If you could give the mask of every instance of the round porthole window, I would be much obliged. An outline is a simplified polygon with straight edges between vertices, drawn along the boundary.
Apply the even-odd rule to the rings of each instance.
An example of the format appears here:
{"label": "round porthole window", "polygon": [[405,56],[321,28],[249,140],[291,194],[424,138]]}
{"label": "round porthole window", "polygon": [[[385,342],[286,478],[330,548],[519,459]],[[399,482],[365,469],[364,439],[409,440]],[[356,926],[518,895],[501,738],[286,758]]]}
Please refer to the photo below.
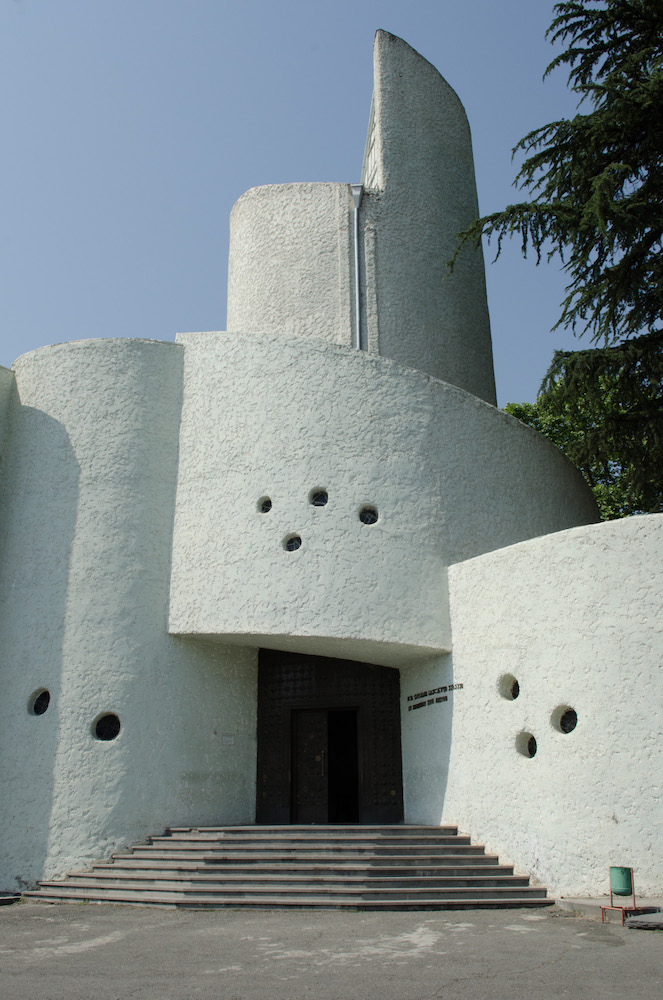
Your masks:
{"label": "round porthole window", "polygon": [[259,512],[264,513],[268,513],[272,508],[272,501],[270,497],[264,495],[258,502],[257,507]]}
{"label": "round porthole window", "polygon": [[528,758],[533,758],[537,752],[537,742],[533,734],[529,732],[523,731],[516,736],[516,750],[522,755]]}
{"label": "round porthole window", "polygon": [[501,696],[505,699],[511,701],[515,700],[520,695],[520,686],[518,681],[513,674],[505,674],[498,680],[498,690]]}
{"label": "round porthole window", "polygon": [[551,717],[551,722],[554,728],[561,733],[568,734],[575,730],[578,720],[577,712],[571,707],[567,705],[561,705],[554,710]]}
{"label": "round porthole window", "polygon": [[50,702],[50,692],[46,689],[42,688],[33,693],[29,700],[29,705],[28,705],[30,713],[34,715],[43,715],[48,709]]}
{"label": "round porthole window", "polygon": [[112,741],[118,736],[121,727],[119,717],[112,713],[108,713],[99,717],[93,725],[93,733],[98,740],[105,741]]}
{"label": "round porthole window", "polygon": [[322,489],[314,489],[309,495],[309,501],[313,506],[320,507],[325,506],[328,502],[328,494],[326,490]]}
{"label": "round porthole window", "polygon": [[300,536],[295,534],[293,534],[286,537],[283,542],[283,546],[287,551],[292,552],[298,550],[302,544],[302,540]]}
{"label": "round porthole window", "polygon": [[362,523],[368,525],[375,524],[378,520],[378,512],[376,507],[368,505],[361,507],[359,514],[359,518]]}

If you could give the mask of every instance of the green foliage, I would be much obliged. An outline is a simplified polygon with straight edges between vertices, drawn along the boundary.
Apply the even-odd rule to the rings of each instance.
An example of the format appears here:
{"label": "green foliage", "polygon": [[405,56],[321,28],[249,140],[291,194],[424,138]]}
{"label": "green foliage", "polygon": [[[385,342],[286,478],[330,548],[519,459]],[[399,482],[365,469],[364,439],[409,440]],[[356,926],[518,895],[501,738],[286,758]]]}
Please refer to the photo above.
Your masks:
{"label": "green foliage", "polygon": [[497,257],[504,237],[519,234],[525,256],[532,246],[538,261],[559,256],[569,280],[558,325],[589,333],[593,341],[609,344],[644,331],[661,329],[663,307],[663,0],[575,0],[556,4],[548,38],[569,44],[548,66],[546,75],[558,67],[569,66],[569,88],[579,95],[579,106],[589,106],[587,113],[546,125],[527,134],[512,152],[526,156],[514,184],[531,192],[534,198],[479,219],[460,236],[460,244],[449,267],[450,271],[463,243],[479,245],[482,235],[497,239]]}
{"label": "green foliage", "polygon": [[654,332],[612,347],[571,352],[557,351],[535,404],[507,404],[505,410],[549,438],[580,469],[593,491],[603,518],[608,519],[639,513],[663,512],[663,332]]}
{"label": "green foliage", "polygon": [[567,66],[569,88],[579,96],[579,112],[572,119],[553,122],[524,136],[512,153],[525,156],[514,185],[530,192],[533,198],[479,219],[463,234],[449,270],[465,242],[478,246],[482,236],[496,239],[499,257],[504,237],[519,235],[524,256],[533,248],[538,262],[560,257],[568,282],[557,326],[568,327],[603,346],[572,352],[556,352],[535,404],[508,404],[506,410],[547,436],[579,467],[593,490],[604,518],[663,510],[663,0],[571,0],[555,4],[548,38],[566,46],[549,65],[545,73]]}

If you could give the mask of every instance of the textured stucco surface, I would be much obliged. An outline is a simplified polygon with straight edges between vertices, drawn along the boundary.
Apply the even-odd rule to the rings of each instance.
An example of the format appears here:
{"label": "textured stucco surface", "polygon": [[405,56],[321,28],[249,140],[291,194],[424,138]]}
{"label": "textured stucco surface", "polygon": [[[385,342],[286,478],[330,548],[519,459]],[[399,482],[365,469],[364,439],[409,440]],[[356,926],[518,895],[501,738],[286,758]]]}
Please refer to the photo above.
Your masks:
{"label": "textured stucco surface", "polygon": [[251,189],[236,202],[231,213],[228,282],[227,329],[273,333],[288,337],[297,336],[351,345],[354,322],[353,205],[349,184],[301,183],[265,186]]}
{"label": "textured stucco surface", "polygon": [[376,187],[364,197],[361,213],[364,231],[376,233],[375,287],[365,281],[366,311],[376,313],[378,353],[472,392],[491,403],[496,401],[482,251],[469,251],[460,256],[453,276],[445,280],[446,263],[456,246],[457,234],[479,215],[469,125],[460,100],[438,71],[400,38],[378,30],[374,48],[374,88],[373,101],[368,148],[374,150]]}
{"label": "textured stucco surface", "polygon": [[[172,823],[250,821],[254,813],[256,652],[174,639],[166,631],[170,549],[180,420],[182,348],[174,344],[127,340],[77,342],[34,352],[16,362],[17,397],[12,401],[10,443],[0,501],[0,662],[3,837],[0,888],[12,888],[64,870]],[[121,732],[113,742],[97,741],[90,728],[104,711],[119,715]],[[50,690],[51,702],[45,715],[29,714],[29,698],[42,687]],[[224,745],[223,734],[234,734],[234,745]]]}
{"label": "textured stucco surface", "polygon": [[[445,280],[446,263],[456,247],[456,235],[478,215],[470,132],[464,110],[457,96],[432,65],[399,38],[379,30],[374,46],[375,76],[364,184],[375,183],[364,195],[359,214],[359,236],[362,345],[370,351],[444,380],[495,404],[494,379],[482,251],[462,253],[453,276]],[[235,205],[231,217],[227,329],[240,332],[271,333],[349,345],[353,341],[355,284],[354,279],[353,202],[348,184],[289,184],[250,189]]]}
{"label": "textured stucco surface", "polygon": [[[526,542],[449,568],[453,655],[426,666],[426,675],[403,672],[407,687],[459,683],[452,714],[435,706],[405,715],[403,744],[408,818],[436,822],[449,819],[561,895],[602,895],[607,891],[608,865],[634,866],[638,892],[656,894],[663,890],[663,796],[663,700],[661,678],[663,655],[663,515],[651,515],[583,527]],[[563,735],[550,722],[556,708],[566,705],[578,712],[575,731]],[[514,746],[518,733],[534,734],[538,749],[533,759],[521,755]],[[512,702],[499,694],[499,679],[508,673],[518,680],[521,694]]]}
{"label": "textured stucco surface", "polygon": [[409,665],[400,669],[401,705],[401,733],[404,801],[404,818],[406,823],[439,824],[443,815],[454,717],[457,698],[461,704],[465,696],[464,688],[458,691],[449,690],[454,681],[452,653]]}
{"label": "textured stucco surface", "polygon": [[[170,603],[170,628],[173,633],[210,635],[281,648],[284,637],[300,651],[323,652],[316,640],[343,640],[336,655],[347,655],[349,640],[371,643],[371,662],[395,664],[404,645],[411,660],[450,648],[446,604],[446,565],[488,550],[596,517],[592,497],[577,473],[556,449],[523,425],[470,394],[384,359],[341,347],[264,336],[229,334],[184,334],[185,371]],[[380,519],[373,525],[361,524],[358,515],[362,504],[376,505]],[[329,504],[313,507],[308,496],[315,489],[327,489]],[[303,539],[299,551],[285,552],[282,542],[292,533]],[[261,514],[257,503],[264,497],[272,499],[271,511]]]}

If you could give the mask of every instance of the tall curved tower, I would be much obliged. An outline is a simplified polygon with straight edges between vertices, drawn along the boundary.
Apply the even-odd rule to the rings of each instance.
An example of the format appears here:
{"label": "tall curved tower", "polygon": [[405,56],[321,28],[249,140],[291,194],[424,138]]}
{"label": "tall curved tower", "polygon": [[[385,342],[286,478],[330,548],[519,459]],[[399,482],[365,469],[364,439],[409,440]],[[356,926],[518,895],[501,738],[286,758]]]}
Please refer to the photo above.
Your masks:
{"label": "tall curved tower", "polygon": [[[459,232],[478,216],[470,131],[462,103],[436,69],[402,40],[384,31],[377,31],[374,49],[374,85],[355,237],[353,196],[349,184],[287,184],[250,189],[232,209],[227,329],[294,336],[348,345],[358,342],[369,353],[386,357],[460,387],[494,404],[496,400],[482,252],[469,250],[461,256],[453,279],[445,280],[446,262],[453,253]],[[358,278],[360,309],[355,309]]]}

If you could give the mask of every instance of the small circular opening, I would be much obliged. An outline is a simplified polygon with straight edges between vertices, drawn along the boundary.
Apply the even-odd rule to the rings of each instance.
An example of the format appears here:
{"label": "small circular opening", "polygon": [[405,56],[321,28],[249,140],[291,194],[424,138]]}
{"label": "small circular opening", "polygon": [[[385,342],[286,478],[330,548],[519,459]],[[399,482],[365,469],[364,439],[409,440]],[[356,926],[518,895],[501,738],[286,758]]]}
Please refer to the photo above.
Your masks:
{"label": "small circular opening", "polygon": [[49,706],[50,700],[50,692],[46,689],[40,689],[32,695],[29,701],[29,711],[35,715],[41,715],[45,713]]}
{"label": "small circular opening", "polygon": [[551,720],[553,727],[558,731],[565,734],[571,733],[577,727],[578,717],[576,711],[568,705],[563,705],[558,707],[552,712]]}
{"label": "small circular opening", "polygon": [[268,513],[272,508],[272,502],[271,497],[265,496],[259,500],[257,505],[259,512],[264,513]]}
{"label": "small circular opening", "polygon": [[295,534],[287,536],[284,540],[283,545],[286,550],[290,552],[295,551],[300,548],[302,544],[302,538],[298,535]]}
{"label": "small circular opening", "polygon": [[325,506],[328,502],[328,494],[326,490],[322,489],[314,489],[309,495],[309,500],[312,505],[318,507]]}
{"label": "small circular opening", "polygon": [[528,758],[533,758],[537,752],[537,741],[532,733],[524,731],[518,734],[516,738],[516,748],[519,753]]}
{"label": "small circular opening", "polygon": [[120,721],[118,716],[112,713],[108,713],[101,716],[94,725],[94,734],[97,739],[104,741],[110,741],[115,739],[118,735],[120,731]]}
{"label": "small circular opening", "polygon": [[505,699],[511,701],[515,700],[520,695],[520,686],[518,681],[513,674],[505,674],[498,680],[498,690],[501,696]]}
{"label": "small circular opening", "polygon": [[378,521],[378,512],[376,507],[366,505],[362,507],[359,512],[359,519],[363,524],[372,525]]}

